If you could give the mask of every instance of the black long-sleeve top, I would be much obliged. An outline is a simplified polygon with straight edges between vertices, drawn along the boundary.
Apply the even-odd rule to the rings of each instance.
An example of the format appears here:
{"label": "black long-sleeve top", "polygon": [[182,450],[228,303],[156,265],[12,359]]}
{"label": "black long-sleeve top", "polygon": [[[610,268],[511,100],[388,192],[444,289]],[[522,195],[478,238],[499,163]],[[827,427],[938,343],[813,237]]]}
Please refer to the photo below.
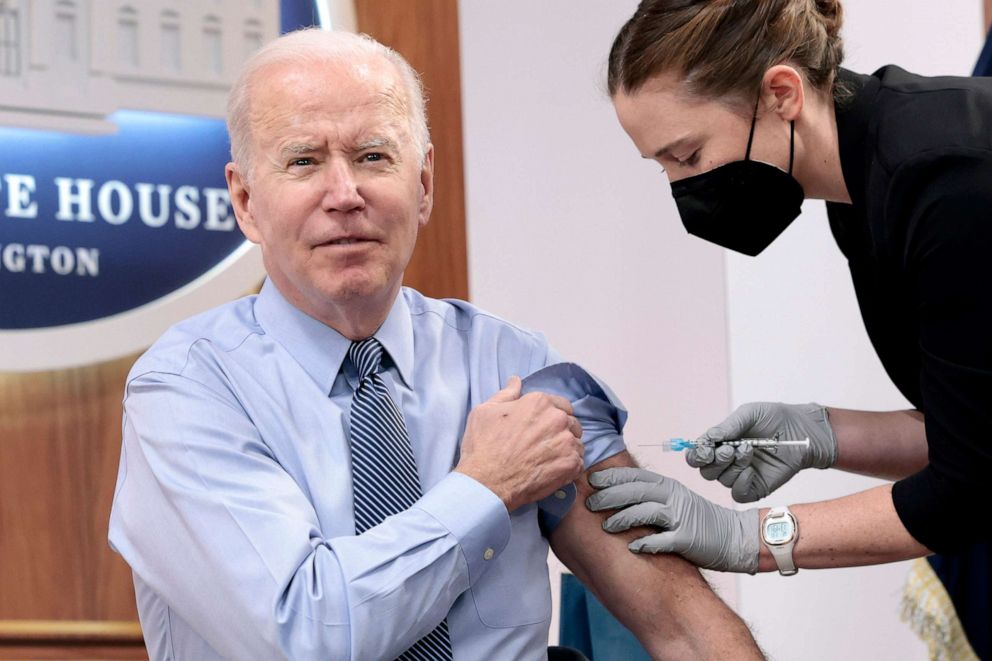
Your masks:
{"label": "black long-sleeve top", "polygon": [[842,170],[853,204],[827,203],[832,231],[849,264],[866,329],[887,372],[901,392],[924,413],[930,465],[893,486],[893,500],[897,513],[912,537],[936,552],[950,552],[977,541],[992,539],[992,261],[992,79],[954,77],[924,78],[889,65],[866,77],[842,70],[839,80],[852,93],[838,101],[836,113]]}

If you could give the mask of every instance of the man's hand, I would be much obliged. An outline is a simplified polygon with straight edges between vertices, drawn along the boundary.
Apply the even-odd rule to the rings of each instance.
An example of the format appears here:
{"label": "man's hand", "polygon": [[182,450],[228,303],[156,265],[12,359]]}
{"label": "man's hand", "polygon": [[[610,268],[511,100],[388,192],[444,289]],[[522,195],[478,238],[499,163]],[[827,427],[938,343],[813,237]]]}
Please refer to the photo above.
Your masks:
{"label": "man's hand", "polygon": [[487,401],[470,412],[461,447],[461,458],[455,470],[476,479],[500,497],[511,512],[521,506],[542,499],[580,476],[584,469],[581,425],[573,415],[571,404],[562,397],[541,393],[530,393],[521,397],[521,380],[512,376],[508,385]]}
{"label": "man's hand", "polygon": [[651,526],[664,531],[637,539],[629,544],[630,550],[639,553],[677,553],[698,566],[716,570],[754,573],[758,570],[759,550],[759,533],[758,510],[736,511],[715,504],[688,489],[676,480],[639,468],[611,468],[591,475],[589,479],[591,486],[603,489],[587,498],[587,506],[593,511],[623,508],[603,523],[604,531],[615,533],[642,526]]}
{"label": "man's hand", "polygon": [[711,442],[749,438],[780,436],[784,439],[811,439],[808,446],[781,446],[772,450],[764,448],[756,449],[746,444],[738,447],[702,445],[688,452],[685,458],[689,465],[700,470],[701,476],[709,480],[717,480],[732,491],[732,498],[739,503],[753,502],[767,496],[801,470],[809,468],[828,468],[835,463],[838,453],[838,445],[824,407],[814,403],[799,405],[765,402],[752,402],[740,406],[723,422],[707,431],[699,440]]}

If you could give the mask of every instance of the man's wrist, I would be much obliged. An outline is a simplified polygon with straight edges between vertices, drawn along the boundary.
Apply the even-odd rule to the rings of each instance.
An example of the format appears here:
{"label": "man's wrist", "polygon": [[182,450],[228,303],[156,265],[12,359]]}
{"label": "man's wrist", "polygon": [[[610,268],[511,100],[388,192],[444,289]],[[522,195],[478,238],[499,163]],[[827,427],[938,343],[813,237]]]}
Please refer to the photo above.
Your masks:
{"label": "man's wrist", "polygon": [[471,465],[465,465],[459,464],[452,471],[460,473],[469,477],[488,489],[497,497],[502,501],[508,512],[512,512],[517,506],[513,499],[510,489],[496,480],[492,480],[488,473],[480,468]]}

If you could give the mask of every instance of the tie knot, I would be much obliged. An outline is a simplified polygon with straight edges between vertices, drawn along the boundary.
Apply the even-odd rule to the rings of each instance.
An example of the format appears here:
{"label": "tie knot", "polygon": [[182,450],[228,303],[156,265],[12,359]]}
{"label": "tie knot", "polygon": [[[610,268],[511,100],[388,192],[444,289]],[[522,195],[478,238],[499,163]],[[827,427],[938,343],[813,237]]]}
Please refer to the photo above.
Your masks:
{"label": "tie knot", "polygon": [[358,371],[360,380],[378,372],[383,352],[383,347],[374,337],[370,337],[363,340],[354,342],[351,345],[348,352],[348,356]]}

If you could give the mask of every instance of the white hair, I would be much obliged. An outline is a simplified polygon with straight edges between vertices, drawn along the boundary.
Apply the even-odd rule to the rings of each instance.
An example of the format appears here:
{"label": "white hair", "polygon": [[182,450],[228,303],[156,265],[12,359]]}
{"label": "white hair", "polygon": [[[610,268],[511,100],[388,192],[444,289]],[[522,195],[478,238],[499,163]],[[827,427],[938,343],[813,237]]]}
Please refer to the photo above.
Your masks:
{"label": "white hair", "polygon": [[251,123],[250,119],[252,87],[255,76],[261,69],[274,65],[289,63],[340,63],[372,58],[381,58],[395,65],[405,90],[405,110],[408,117],[410,132],[420,161],[424,158],[430,141],[426,110],[426,102],[420,76],[400,54],[367,35],[338,31],[328,31],[317,28],[304,28],[281,36],[267,44],[248,59],[231,89],[227,105],[227,125],[230,138],[232,159],[246,179],[250,179],[253,167],[253,156],[251,148]]}

